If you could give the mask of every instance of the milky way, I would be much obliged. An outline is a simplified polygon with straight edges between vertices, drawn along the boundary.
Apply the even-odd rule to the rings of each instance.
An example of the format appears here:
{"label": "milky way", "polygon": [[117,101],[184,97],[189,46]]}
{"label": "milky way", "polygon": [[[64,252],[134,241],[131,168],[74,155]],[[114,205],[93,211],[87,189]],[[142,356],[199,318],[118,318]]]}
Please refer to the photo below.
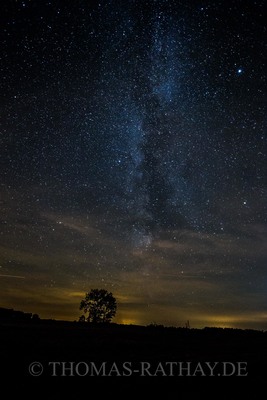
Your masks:
{"label": "milky way", "polygon": [[[3,238],[0,278],[4,286],[3,303],[18,308],[23,297],[26,309],[30,307],[23,293],[35,301],[36,309],[49,315],[53,303],[59,304],[56,316],[69,318],[75,314],[75,304],[88,286],[101,285],[113,290],[121,300],[122,321],[133,315],[133,321],[143,323],[157,315],[162,322],[177,324],[174,315],[205,315],[204,321],[248,321],[253,313],[258,314],[261,325],[266,295],[264,273],[266,234],[266,54],[264,11],[264,1],[245,2],[238,0],[232,2],[166,1],[79,1],[68,4],[63,1],[45,1],[40,4],[26,0],[1,4],[1,95]],[[68,306],[72,311],[62,311],[65,293],[76,296]],[[249,307],[247,317],[239,317],[247,311],[246,292],[255,295],[255,302]],[[40,289],[47,290],[50,306],[45,305],[37,294]],[[158,314],[147,314],[146,308],[154,306],[165,310]],[[23,277],[18,283],[7,275]],[[224,304],[223,295],[229,292],[229,301]],[[233,301],[241,306],[237,311],[233,305]]]}
{"label": "milky way", "polygon": [[[101,56],[101,65],[96,93],[98,118],[101,128],[98,133],[104,139],[101,143],[104,161],[100,160],[97,172],[103,173],[104,186],[108,188],[107,202],[128,211],[134,231],[147,232],[156,226],[189,227],[219,231],[231,224],[233,216],[224,210],[229,198],[234,198],[239,205],[239,219],[247,219],[247,199],[254,190],[258,196],[264,175],[263,155],[261,151],[264,119],[264,94],[260,83],[264,81],[261,68],[256,72],[252,55],[244,54],[243,47],[255,55],[255,43],[250,43],[248,38],[241,40],[234,20],[234,29],[228,33],[230,37],[221,39],[221,21],[216,25],[213,20],[220,11],[203,7],[192,9],[175,7],[172,3],[152,3],[139,9],[139,5],[132,4],[126,15],[115,12],[109,21],[113,22],[111,30],[107,34],[108,48]],[[253,219],[263,217],[253,215]],[[191,13],[192,21],[187,17]]]}

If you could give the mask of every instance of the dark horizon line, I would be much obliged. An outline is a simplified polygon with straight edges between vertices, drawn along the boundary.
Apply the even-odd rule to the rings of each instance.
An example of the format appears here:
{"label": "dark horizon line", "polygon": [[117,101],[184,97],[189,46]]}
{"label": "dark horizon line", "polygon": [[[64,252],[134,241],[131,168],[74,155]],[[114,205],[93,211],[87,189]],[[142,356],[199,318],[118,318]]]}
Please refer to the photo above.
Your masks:
{"label": "dark horizon line", "polygon": [[[189,330],[193,331],[214,330],[232,331],[253,332],[267,333],[267,330],[262,329],[246,328],[231,327],[211,326],[206,326],[202,328],[196,328],[188,326],[178,326],[158,324],[153,322],[149,324],[145,325],[139,324],[129,324],[113,322],[98,323],[94,323],[86,321],[82,322],[78,320],[70,320],[50,318],[41,318],[38,313],[25,312],[20,310],[16,310],[11,308],[0,307],[0,323],[12,323],[10,322],[19,323],[39,323],[43,322],[79,325],[84,327],[88,326],[93,327],[109,326],[132,327],[140,328],[157,329]],[[1,311],[3,313],[9,313],[9,316],[1,315]],[[12,317],[13,312],[15,314]],[[20,315],[23,318],[19,318]],[[18,317],[14,316],[17,314]]]}

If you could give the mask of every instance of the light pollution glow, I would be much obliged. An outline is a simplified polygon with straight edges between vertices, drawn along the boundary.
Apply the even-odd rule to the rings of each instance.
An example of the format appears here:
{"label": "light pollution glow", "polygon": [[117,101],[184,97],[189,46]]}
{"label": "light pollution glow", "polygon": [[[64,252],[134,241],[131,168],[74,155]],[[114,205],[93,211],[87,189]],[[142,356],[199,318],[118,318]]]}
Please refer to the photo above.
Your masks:
{"label": "light pollution glow", "polygon": [[[91,220],[83,216],[73,217],[48,214],[41,216],[44,225],[37,224],[41,232],[35,231],[35,238],[25,235],[28,227],[21,225],[16,227],[16,231],[22,233],[16,237],[17,247],[13,249],[11,236],[1,248],[1,306],[37,313],[43,318],[77,320],[80,314],[79,304],[86,291],[96,287],[103,287],[112,292],[118,301],[118,312],[113,322],[146,325],[152,323],[163,324],[167,326],[183,326],[188,319],[192,327],[199,328],[206,326],[234,327],[266,329],[266,311],[258,309],[259,304],[264,301],[264,296],[260,292],[256,297],[253,291],[249,292],[250,283],[245,279],[240,279],[240,270],[244,268],[244,255],[248,260],[256,253],[259,260],[265,257],[266,249],[262,245],[266,233],[260,224],[249,228],[259,240],[252,243],[252,239],[244,234],[241,238],[228,234],[217,235],[193,232],[188,230],[172,231],[169,236],[155,238],[149,246],[137,249],[115,240],[108,234],[96,231]],[[84,255],[74,249],[89,243],[91,251]],[[259,272],[252,275],[255,285],[264,285]],[[33,241],[43,235],[42,241]],[[98,263],[100,250],[102,263]]]}

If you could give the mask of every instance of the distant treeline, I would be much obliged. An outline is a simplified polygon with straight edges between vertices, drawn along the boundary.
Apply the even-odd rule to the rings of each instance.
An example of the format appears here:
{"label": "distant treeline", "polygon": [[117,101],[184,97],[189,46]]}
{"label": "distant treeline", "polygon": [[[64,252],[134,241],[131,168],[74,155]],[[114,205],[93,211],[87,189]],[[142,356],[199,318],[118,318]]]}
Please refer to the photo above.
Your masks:
{"label": "distant treeline", "polygon": [[17,311],[12,309],[2,308],[0,306],[0,322],[3,321],[12,321],[16,322],[18,321],[25,322],[36,321],[40,320],[40,318],[38,314],[26,313],[21,311]]}

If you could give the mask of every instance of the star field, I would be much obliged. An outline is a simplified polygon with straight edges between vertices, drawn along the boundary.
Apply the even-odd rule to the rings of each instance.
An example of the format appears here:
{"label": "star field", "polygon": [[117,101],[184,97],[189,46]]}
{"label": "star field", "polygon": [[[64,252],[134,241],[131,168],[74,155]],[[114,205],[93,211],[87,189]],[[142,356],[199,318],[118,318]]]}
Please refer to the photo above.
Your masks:
{"label": "star field", "polygon": [[91,287],[104,287],[113,292],[118,301],[118,322],[145,324],[154,321],[168,325],[182,325],[189,319],[192,326],[216,325],[266,328],[266,41],[265,4],[262,0],[225,2],[175,1],[79,1],[72,3],[53,1],[37,2],[27,0],[1,3],[1,140],[2,212],[0,284],[2,305],[37,312],[43,317],[77,319],[79,301]]}

